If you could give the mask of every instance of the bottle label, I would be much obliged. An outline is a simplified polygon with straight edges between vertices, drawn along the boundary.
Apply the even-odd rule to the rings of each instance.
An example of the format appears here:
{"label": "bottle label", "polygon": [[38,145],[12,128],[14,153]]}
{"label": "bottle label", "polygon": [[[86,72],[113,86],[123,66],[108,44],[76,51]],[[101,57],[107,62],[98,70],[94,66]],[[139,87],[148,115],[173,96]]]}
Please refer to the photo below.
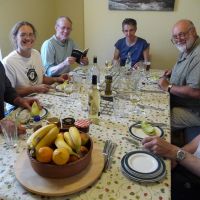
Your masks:
{"label": "bottle label", "polygon": [[92,116],[97,115],[98,117],[99,109],[98,102],[96,102],[92,95],[89,95],[89,115],[94,115]]}

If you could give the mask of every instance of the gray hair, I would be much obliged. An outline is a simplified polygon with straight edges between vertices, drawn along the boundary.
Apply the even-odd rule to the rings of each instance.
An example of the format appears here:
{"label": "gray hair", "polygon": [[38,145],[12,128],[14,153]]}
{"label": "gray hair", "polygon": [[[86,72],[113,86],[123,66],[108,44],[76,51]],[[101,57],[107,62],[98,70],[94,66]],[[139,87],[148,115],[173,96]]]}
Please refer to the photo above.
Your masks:
{"label": "gray hair", "polygon": [[56,26],[57,26],[60,20],[64,19],[68,21],[72,24],[72,20],[67,16],[59,16],[61,17],[57,18],[55,25]]}

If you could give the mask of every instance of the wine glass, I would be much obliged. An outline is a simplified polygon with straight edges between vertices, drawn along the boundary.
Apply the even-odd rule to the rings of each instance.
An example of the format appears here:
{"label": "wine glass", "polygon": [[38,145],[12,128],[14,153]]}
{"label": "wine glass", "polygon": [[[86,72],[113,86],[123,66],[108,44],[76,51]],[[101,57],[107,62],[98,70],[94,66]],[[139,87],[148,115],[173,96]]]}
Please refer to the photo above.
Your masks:
{"label": "wine glass", "polygon": [[112,61],[110,61],[106,60],[105,63],[105,67],[106,75],[109,75],[111,72],[112,66],[113,68]]}
{"label": "wine glass", "polygon": [[138,90],[134,90],[134,91],[130,93],[130,100],[133,106],[133,111],[132,109],[133,113],[134,113],[138,115],[142,115],[145,116],[146,114],[144,110],[144,106],[143,105],[139,105],[139,102],[143,101],[142,100],[142,93]]}
{"label": "wine glass", "polygon": [[140,101],[141,100],[139,95],[137,91],[134,91],[130,93],[130,100],[133,107],[133,111],[132,109],[133,113],[138,114],[140,114],[141,113],[139,107],[137,105]]}
{"label": "wine glass", "polygon": [[69,97],[73,92],[73,83],[68,83],[70,84],[66,84],[66,87],[65,85],[64,89],[65,95],[66,93]]}

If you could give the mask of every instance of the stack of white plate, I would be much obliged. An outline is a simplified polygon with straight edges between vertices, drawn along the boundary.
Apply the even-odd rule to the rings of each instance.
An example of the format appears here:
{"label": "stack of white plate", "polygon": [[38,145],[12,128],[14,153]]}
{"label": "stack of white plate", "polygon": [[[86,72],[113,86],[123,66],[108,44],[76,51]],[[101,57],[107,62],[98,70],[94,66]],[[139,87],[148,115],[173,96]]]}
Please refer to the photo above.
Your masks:
{"label": "stack of white plate", "polygon": [[125,176],[135,181],[142,182],[155,182],[160,180],[164,178],[166,174],[166,167],[164,161],[159,157],[149,152],[145,151],[132,151],[123,156],[122,160],[121,161],[121,169]]}

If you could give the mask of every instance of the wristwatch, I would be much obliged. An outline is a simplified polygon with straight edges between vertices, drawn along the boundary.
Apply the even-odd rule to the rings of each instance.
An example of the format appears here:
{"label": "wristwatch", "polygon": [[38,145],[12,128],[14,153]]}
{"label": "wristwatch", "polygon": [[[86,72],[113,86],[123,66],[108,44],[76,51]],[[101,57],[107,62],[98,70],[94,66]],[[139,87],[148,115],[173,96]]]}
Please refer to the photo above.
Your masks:
{"label": "wristwatch", "polygon": [[185,159],[186,155],[186,152],[184,150],[180,149],[177,151],[176,157],[176,161],[179,162]]}
{"label": "wristwatch", "polygon": [[171,89],[173,85],[171,84],[169,84],[168,87],[168,91],[170,94]]}

